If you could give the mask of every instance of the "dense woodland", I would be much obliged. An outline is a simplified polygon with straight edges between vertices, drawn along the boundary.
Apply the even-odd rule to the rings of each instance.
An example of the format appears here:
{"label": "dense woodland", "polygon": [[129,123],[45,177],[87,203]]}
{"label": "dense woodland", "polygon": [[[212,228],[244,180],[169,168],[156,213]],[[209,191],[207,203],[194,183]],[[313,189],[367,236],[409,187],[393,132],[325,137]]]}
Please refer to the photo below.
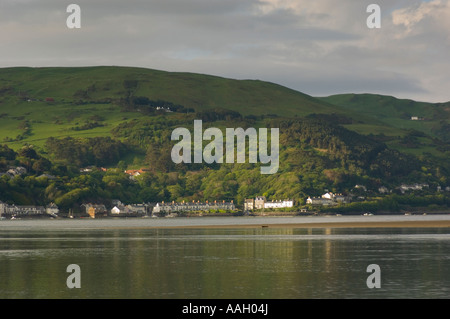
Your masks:
{"label": "dense woodland", "polygon": [[[145,116],[122,123],[111,130],[111,137],[75,138],[48,138],[45,144],[45,151],[38,153],[30,145],[15,151],[4,145],[0,147],[0,172],[6,172],[9,167],[22,166],[28,170],[26,174],[11,178],[5,175],[0,177],[0,200],[10,203],[44,205],[54,201],[62,210],[79,209],[82,202],[100,202],[108,204],[115,198],[125,203],[194,200],[233,200],[240,205],[247,198],[263,195],[270,199],[294,199],[298,205],[304,205],[307,196],[319,196],[327,190],[338,193],[362,195],[369,200],[331,209],[335,211],[344,212],[382,209],[395,211],[404,205],[423,206],[437,205],[441,207],[449,207],[449,193],[435,194],[436,186],[450,186],[450,170],[448,162],[429,157],[425,158],[401,153],[386,146],[382,136],[367,136],[358,134],[343,127],[351,119],[320,115],[284,118],[271,115],[261,116],[243,116],[237,112],[220,109],[198,112],[169,103],[155,102],[143,97],[135,98],[128,96],[122,103],[123,107],[144,109]],[[203,119],[205,130],[208,126],[221,128],[230,127],[280,127],[280,170],[272,175],[260,175],[259,164],[174,164],[169,156],[174,143],[170,139],[171,132],[177,127],[192,129],[193,119]],[[426,183],[431,186],[428,190],[414,194],[400,195],[395,188],[403,183]],[[129,168],[147,168],[145,173],[132,179],[124,171]],[[383,185],[394,192],[381,196],[377,190]],[[157,106],[172,109],[170,113],[153,113]],[[368,190],[362,194],[360,190],[354,188],[356,184],[365,186]],[[86,172],[80,170],[91,166],[107,170],[96,169]],[[172,115],[176,113],[185,113],[182,117]]]}

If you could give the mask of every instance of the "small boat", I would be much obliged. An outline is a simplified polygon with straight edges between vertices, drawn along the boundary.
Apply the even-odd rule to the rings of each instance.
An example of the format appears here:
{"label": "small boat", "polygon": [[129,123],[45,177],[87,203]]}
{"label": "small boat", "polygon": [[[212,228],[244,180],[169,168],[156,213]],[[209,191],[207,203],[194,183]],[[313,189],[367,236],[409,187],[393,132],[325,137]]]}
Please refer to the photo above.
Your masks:
{"label": "small boat", "polygon": [[366,216],[373,216],[373,214],[369,212],[367,212],[362,215]]}

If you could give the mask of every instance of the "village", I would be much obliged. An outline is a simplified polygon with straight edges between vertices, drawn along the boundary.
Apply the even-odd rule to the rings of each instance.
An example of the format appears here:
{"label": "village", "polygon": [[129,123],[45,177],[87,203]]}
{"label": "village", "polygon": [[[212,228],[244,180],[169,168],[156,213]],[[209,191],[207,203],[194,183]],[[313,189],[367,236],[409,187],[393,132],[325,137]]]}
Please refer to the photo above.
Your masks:
{"label": "village", "polygon": [[[112,200],[109,207],[102,203],[82,203],[78,212],[74,214],[72,210],[60,214],[59,208],[53,202],[46,206],[20,205],[10,204],[0,201],[0,219],[35,218],[40,217],[57,218],[61,217],[76,218],[133,217],[178,217],[201,216],[228,216],[251,215],[265,215],[271,212],[275,213],[288,212],[297,214],[306,213],[313,213],[319,208],[346,204],[356,201],[364,201],[365,197],[361,196],[337,194],[328,191],[320,197],[308,197],[304,203],[295,203],[294,199],[274,200],[267,200],[265,196],[258,196],[245,200],[242,206],[236,205],[233,200],[229,201],[223,200],[206,201],[202,202],[198,201],[166,202],[125,204],[118,200]],[[429,184],[403,184],[395,189],[402,194],[413,191],[428,189]],[[391,193],[394,191],[381,186],[377,191],[381,194]],[[354,189],[363,193],[367,191],[366,187],[362,185],[355,185]],[[436,192],[450,192],[450,187],[438,187]]]}
{"label": "village", "polygon": [[[166,202],[131,204],[125,204],[118,200],[112,200],[112,208],[108,209],[105,204],[85,203],[80,206],[82,213],[75,214],[71,211],[63,215],[69,218],[79,217],[84,218],[119,217],[166,217],[189,216],[203,216],[209,213],[220,213],[221,216],[242,214],[242,208],[240,211],[233,201],[217,200],[211,202],[207,201],[203,202],[198,201],[186,202]],[[29,206],[9,204],[0,201],[0,217],[4,219],[9,218],[13,219],[25,217],[29,218],[34,217],[47,217],[54,218],[61,217],[59,209],[53,202],[47,206]],[[294,207],[294,200],[266,201],[265,196],[259,196],[254,199],[247,199],[243,209],[247,213],[254,210],[265,209],[290,208]]]}
{"label": "village", "polygon": [[[347,194],[335,193],[325,190],[324,194],[318,197],[308,196],[305,200],[296,202],[292,199],[273,199],[269,200],[264,196],[257,196],[243,201],[242,205],[236,205],[233,200],[194,201],[142,203],[131,203],[125,204],[118,200],[113,200],[108,203],[82,203],[74,214],[71,208],[68,212],[60,212],[59,208],[53,202],[45,206],[17,205],[0,201],[0,219],[35,218],[41,217],[54,218],[64,217],[73,218],[132,217],[161,217],[194,216],[220,216],[255,215],[280,214],[286,212],[298,214],[307,213],[313,213],[323,207],[330,207],[348,204],[354,202],[364,202],[367,198],[368,190],[366,186],[357,184],[353,187],[352,192]],[[430,192],[430,185],[425,183],[415,183],[411,184],[403,184],[391,190],[381,185],[376,192],[379,196],[388,195],[394,192],[402,195],[413,192],[426,190]],[[13,178],[27,174],[26,168],[20,166],[16,167],[9,167],[7,171],[0,174],[9,178]],[[136,169],[134,170],[125,170],[124,173],[128,175],[131,180],[146,172],[146,169]],[[450,186],[438,186],[433,192],[439,193],[444,192],[450,192]],[[89,167],[79,170],[82,174],[98,168]],[[53,179],[51,175],[43,174],[46,178]],[[106,171],[105,167],[99,170]]]}

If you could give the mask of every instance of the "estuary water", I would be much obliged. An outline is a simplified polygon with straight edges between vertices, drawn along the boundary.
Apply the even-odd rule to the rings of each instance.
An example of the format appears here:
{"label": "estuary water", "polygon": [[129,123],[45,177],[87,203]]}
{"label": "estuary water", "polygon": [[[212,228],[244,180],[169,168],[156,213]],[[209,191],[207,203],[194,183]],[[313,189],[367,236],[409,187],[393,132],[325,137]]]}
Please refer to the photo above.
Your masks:
{"label": "estuary water", "polygon": [[[108,219],[0,220],[0,298],[68,298],[199,299],[265,299],[342,298],[417,298],[438,299],[450,297],[450,228],[338,228],[276,227],[277,224],[315,222],[354,221],[364,217],[328,217],[252,218],[240,217],[206,218]],[[450,220],[450,215],[433,216],[370,216],[381,221],[401,219]],[[78,265],[80,288],[69,288],[66,281],[73,273],[67,271],[67,266]],[[372,273],[367,271],[368,265],[379,266],[378,278],[381,288],[369,288],[367,282]],[[236,226],[263,224],[271,227],[242,228]],[[207,227],[214,225],[229,225],[225,228]],[[191,228],[182,226],[200,226]]]}

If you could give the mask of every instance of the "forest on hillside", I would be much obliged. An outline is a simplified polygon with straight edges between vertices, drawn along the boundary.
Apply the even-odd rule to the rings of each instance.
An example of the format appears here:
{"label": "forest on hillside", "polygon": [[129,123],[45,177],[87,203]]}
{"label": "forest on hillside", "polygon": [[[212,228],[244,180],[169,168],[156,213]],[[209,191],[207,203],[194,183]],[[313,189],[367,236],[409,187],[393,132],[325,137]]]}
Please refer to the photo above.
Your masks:
{"label": "forest on hillside", "polygon": [[[111,129],[111,136],[84,138],[67,137],[63,138],[50,137],[46,140],[44,152],[37,152],[28,144],[16,152],[4,144],[0,149],[0,172],[6,172],[8,168],[21,166],[26,168],[27,173],[11,177],[4,174],[0,178],[0,200],[8,203],[42,205],[54,202],[63,210],[78,209],[82,203],[93,202],[109,204],[114,198],[126,203],[134,203],[168,201],[217,200],[232,200],[242,205],[244,199],[262,195],[271,200],[294,199],[298,205],[304,205],[306,197],[321,196],[325,191],[379,197],[378,189],[383,186],[393,191],[382,204],[389,209],[395,209],[402,200],[395,188],[402,184],[415,183],[426,183],[430,185],[429,191],[415,196],[424,200],[414,203],[428,205],[434,201],[448,206],[448,194],[431,200],[425,196],[435,196],[434,191],[437,186],[445,187],[450,185],[450,163],[431,157],[422,157],[405,154],[386,146],[383,136],[358,134],[341,126],[349,119],[315,114],[306,117],[244,116],[235,111],[218,110],[196,112],[189,111],[182,117],[176,117],[169,114],[148,114],[142,118],[125,121]],[[178,127],[192,128],[194,119],[203,119],[204,129],[211,127],[263,127],[280,129],[280,167],[277,173],[272,175],[261,175],[259,164],[244,163],[240,164],[174,164],[169,155],[175,142],[170,140],[171,132]],[[146,168],[143,174],[132,177],[124,171],[131,168]],[[363,185],[368,190],[362,195],[355,185]],[[132,158],[141,158],[137,164]],[[143,98],[139,103],[148,103]]]}

